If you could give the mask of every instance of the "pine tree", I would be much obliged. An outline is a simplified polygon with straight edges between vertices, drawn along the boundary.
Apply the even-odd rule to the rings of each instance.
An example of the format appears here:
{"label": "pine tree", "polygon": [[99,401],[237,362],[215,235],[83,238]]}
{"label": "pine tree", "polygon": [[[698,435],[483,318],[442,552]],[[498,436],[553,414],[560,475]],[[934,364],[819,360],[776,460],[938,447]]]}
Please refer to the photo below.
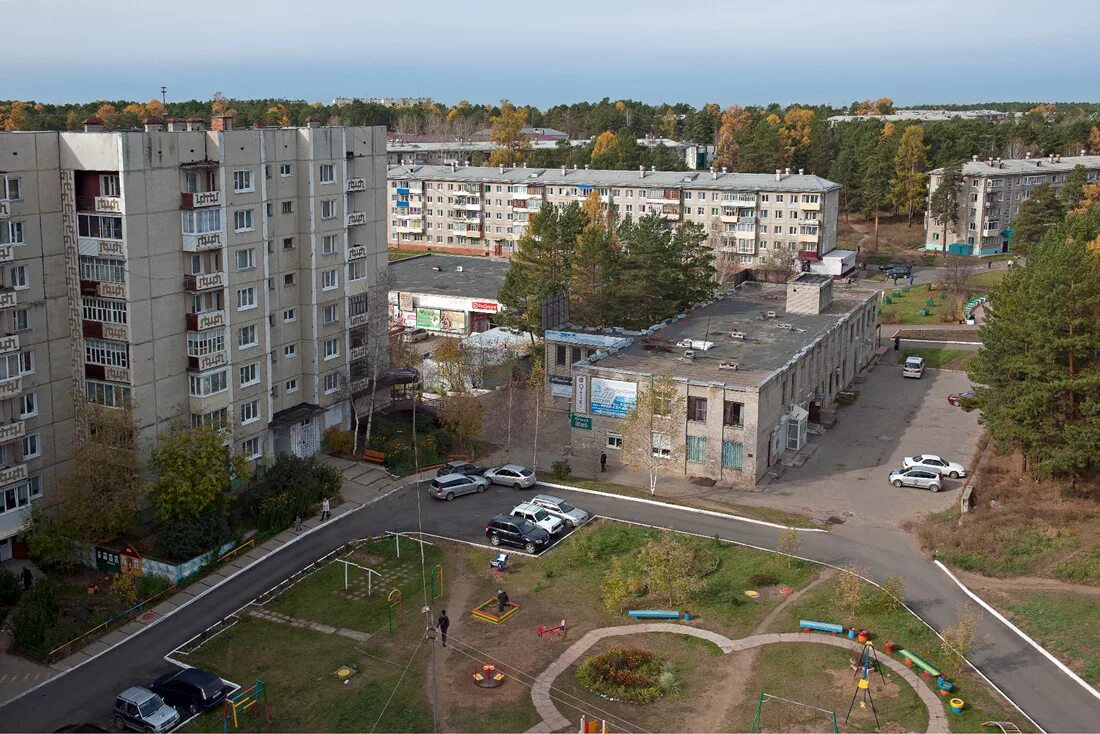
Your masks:
{"label": "pine tree", "polygon": [[1082,165],[1075,165],[1073,169],[1067,174],[1062,187],[1059,193],[1062,200],[1067,209],[1071,210],[1077,207],[1083,199],[1085,194],[1084,188],[1088,181],[1087,174],[1087,169]]}
{"label": "pine tree", "polygon": [[912,226],[914,214],[918,213],[925,202],[927,183],[926,169],[928,164],[927,153],[929,148],[924,142],[924,128],[919,125],[909,125],[902,133],[894,159],[894,177],[891,183],[891,194],[894,205],[899,211],[906,211],[908,219],[908,227]]}
{"label": "pine tree", "polygon": [[585,228],[577,239],[572,259],[570,285],[570,320],[575,323],[594,326],[609,326],[617,323],[621,293],[617,285],[618,254],[613,247],[612,238],[607,229],[597,224],[591,224]]}
{"label": "pine tree", "polygon": [[940,222],[942,227],[941,242],[942,249],[945,254],[948,246],[947,239],[948,228],[956,229],[958,225],[961,190],[964,183],[961,163],[955,162],[944,167],[938,186],[930,198],[929,213]]}
{"label": "pine tree", "polygon": [[874,217],[874,242],[873,249],[877,253],[879,242],[879,220],[882,209],[890,202],[889,194],[891,165],[889,145],[888,141],[879,141],[875,146],[866,162],[862,183],[862,200],[865,216],[869,218]]}
{"label": "pine tree", "polygon": [[1014,252],[1026,253],[1043,238],[1046,232],[1061,223],[1065,216],[1065,207],[1050,184],[1040,184],[1032,189],[1028,197],[1020,206],[1019,213],[1012,223],[1013,232],[1012,241]]}

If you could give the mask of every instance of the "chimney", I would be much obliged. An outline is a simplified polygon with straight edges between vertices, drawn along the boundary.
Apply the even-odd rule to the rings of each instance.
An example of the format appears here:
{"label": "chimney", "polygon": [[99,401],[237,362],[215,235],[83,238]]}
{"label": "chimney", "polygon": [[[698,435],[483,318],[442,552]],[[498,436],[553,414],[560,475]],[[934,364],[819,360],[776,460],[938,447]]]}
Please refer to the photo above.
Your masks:
{"label": "chimney", "polygon": [[573,170],[577,170],[577,164],[573,164],[572,168]]}
{"label": "chimney", "polygon": [[252,128],[252,129],[256,130],[260,130],[263,129],[263,125],[259,122],[258,121],[253,123]]}
{"label": "chimney", "polygon": [[463,162],[464,167],[469,167],[469,161],[468,159]]}
{"label": "chimney", "polygon": [[504,166],[502,163],[498,168],[498,172],[502,174],[503,172],[504,174]]}
{"label": "chimney", "polygon": [[654,166],[651,166],[650,169],[651,172],[656,172],[657,168],[656,170],[655,164]]}
{"label": "chimney", "polygon": [[205,131],[205,121],[201,118],[192,118],[187,121],[188,130],[193,131]]}
{"label": "chimney", "polygon": [[456,162],[452,161],[450,164],[451,172],[454,173],[456,172],[457,168]]}
{"label": "chimney", "polygon": [[211,131],[229,131],[233,129],[234,117],[228,114],[213,116],[211,122]]}
{"label": "chimney", "polygon": [[1025,153],[1025,160],[1030,160],[1031,156],[1031,154],[1029,151]]}
{"label": "chimney", "polygon": [[782,169],[775,169],[775,180],[779,182],[782,178]]}
{"label": "chimney", "polygon": [[164,122],[162,118],[156,117],[149,117],[142,121],[146,132],[158,132],[164,130]]}
{"label": "chimney", "polygon": [[798,170],[798,175],[800,176],[804,175],[804,169],[800,168]]}
{"label": "chimney", "polygon": [[1057,154],[1055,158],[1055,162],[1061,162],[1061,154]]}
{"label": "chimney", "polygon": [[791,170],[788,166],[785,170],[784,175],[789,177]]}
{"label": "chimney", "polygon": [[181,118],[170,118],[168,121],[168,130],[174,132],[181,132],[187,130],[187,121]]}
{"label": "chimney", "polygon": [[567,173],[567,169],[565,165],[563,163],[561,166],[561,174],[564,175]]}
{"label": "chimney", "polygon": [[639,165],[639,178],[644,178],[645,176],[645,166],[643,165]]}
{"label": "chimney", "polygon": [[83,122],[83,126],[84,132],[99,132],[103,131],[103,122],[97,117],[93,116],[85,119]]}
{"label": "chimney", "polygon": [[993,165],[994,158],[990,157],[988,158],[987,159],[987,166],[988,164],[991,168]]}
{"label": "chimney", "polygon": [[1086,149],[1082,149],[1079,151],[1079,155],[1081,156],[1085,156],[1087,153]]}
{"label": "chimney", "polygon": [[973,162],[977,162],[978,160],[978,155],[974,154],[976,155],[972,155],[972,160]]}
{"label": "chimney", "polygon": [[310,115],[307,119],[307,128],[320,128],[320,118],[316,115]]}
{"label": "chimney", "polygon": [[727,172],[727,167],[722,167],[721,171],[722,171],[723,174],[726,174]]}
{"label": "chimney", "polygon": [[712,175],[712,179],[717,179],[717,170],[713,168],[711,170]]}
{"label": "chimney", "polygon": [[590,170],[590,166],[589,164],[585,164],[585,171]]}

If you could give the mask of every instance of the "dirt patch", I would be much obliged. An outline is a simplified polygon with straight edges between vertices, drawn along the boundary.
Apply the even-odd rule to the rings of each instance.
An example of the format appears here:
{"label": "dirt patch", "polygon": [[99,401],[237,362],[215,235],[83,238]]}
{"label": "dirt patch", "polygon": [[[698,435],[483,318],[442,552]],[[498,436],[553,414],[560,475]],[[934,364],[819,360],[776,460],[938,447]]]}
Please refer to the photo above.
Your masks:
{"label": "dirt patch", "polygon": [[954,341],[958,342],[981,343],[977,327],[952,329],[919,328],[907,328],[903,326],[898,329],[900,337],[907,340],[920,340],[940,342]]}
{"label": "dirt patch", "polygon": [[880,217],[878,231],[878,248],[875,250],[875,224],[873,219],[866,219],[856,214],[848,214],[839,218],[837,230],[837,247],[845,249],[858,250],[864,255],[899,255],[908,254],[915,256],[925,240],[925,231],[920,217],[915,217],[910,228],[907,217]]}

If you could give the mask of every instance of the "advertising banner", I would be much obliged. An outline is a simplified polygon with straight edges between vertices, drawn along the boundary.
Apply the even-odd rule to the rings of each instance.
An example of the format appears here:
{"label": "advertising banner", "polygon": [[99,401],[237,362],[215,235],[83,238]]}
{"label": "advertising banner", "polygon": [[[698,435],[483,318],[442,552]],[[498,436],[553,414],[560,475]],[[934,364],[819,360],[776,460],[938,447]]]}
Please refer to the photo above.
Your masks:
{"label": "advertising banner", "polygon": [[440,324],[439,328],[443,331],[447,332],[464,334],[466,331],[466,313],[463,311],[440,310]]}
{"label": "advertising banner", "polygon": [[552,396],[557,397],[571,398],[573,393],[572,388],[572,383],[569,377],[551,375],[549,378],[551,385],[551,392]]}
{"label": "advertising banner", "polygon": [[599,378],[592,378],[591,385],[590,412],[594,414],[620,418],[624,418],[635,408],[637,400],[637,385],[633,382],[610,380]]}
{"label": "advertising banner", "polygon": [[441,318],[439,309],[433,309],[417,308],[415,312],[415,325],[418,327],[437,331],[441,329]]}
{"label": "advertising banner", "polygon": [[577,375],[574,379],[574,389],[573,393],[574,399],[574,413],[579,414],[584,414],[588,412],[588,375]]}

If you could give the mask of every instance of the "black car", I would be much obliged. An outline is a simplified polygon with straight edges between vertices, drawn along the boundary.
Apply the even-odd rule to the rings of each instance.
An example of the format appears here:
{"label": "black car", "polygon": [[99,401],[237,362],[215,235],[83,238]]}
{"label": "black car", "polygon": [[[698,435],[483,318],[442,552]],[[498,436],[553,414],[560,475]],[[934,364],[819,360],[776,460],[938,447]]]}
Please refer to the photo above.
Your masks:
{"label": "black car", "polygon": [[480,475],[487,469],[484,467],[480,467],[468,462],[452,461],[444,464],[437,469],[437,477],[442,477],[451,474],[474,475]]}
{"label": "black car", "polygon": [[894,267],[886,272],[886,277],[893,279],[909,278],[912,274],[912,266],[908,264],[905,264]]}
{"label": "black car", "polygon": [[911,269],[911,265],[909,263],[902,261],[893,261],[879,266],[879,270],[884,273],[888,273],[893,270],[898,269]]}
{"label": "black car", "polygon": [[549,545],[550,541],[549,533],[528,520],[504,514],[500,514],[492,518],[486,526],[485,533],[493,546],[506,545],[521,547],[528,553],[532,554],[544,549]]}
{"label": "black car", "polygon": [[213,708],[221,704],[228,692],[228,687],[221,678],[211,673],[195,668],[189,668],[163,675],[150,686],[151,690],[161,696],[168,705],[192,714]]}

